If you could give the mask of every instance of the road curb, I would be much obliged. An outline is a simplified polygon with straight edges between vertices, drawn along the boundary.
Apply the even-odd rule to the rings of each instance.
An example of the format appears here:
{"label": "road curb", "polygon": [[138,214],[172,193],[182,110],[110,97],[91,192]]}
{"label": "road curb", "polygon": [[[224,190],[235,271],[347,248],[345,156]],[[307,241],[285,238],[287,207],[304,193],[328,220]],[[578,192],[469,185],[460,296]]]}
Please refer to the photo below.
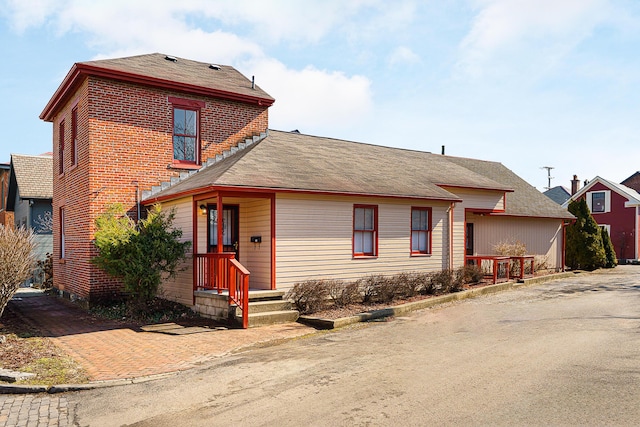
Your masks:
{"label": "road curb", "polygon": [[535,278],[522,279],[517,282],[512,281],[459,292],[407,303],[399,305],[346,317],[335,319],[327,319],[311,316],[299,316],[298,322],[320,329],[335,329],[358,323],[394,316],[400,316],[413,311],[424,309],[454,301],[462,300],[504,291],[542,283],[553,280],[571,277],[579,272],[565,272],[545,276],[533,277]]}
{"label": "road curb", "polygon": [[76,391],[90,390],[94,389],[121,386],[125,385],[136,384],[162,379],[176,375],[182,371],[174,371],[165,373],[133,378],[98,381],[82,384],[61,384],[48,386],[44,385],[26,385],[4,384],[0,385],[0,394],[30,394],[45,393],[52,394]]}

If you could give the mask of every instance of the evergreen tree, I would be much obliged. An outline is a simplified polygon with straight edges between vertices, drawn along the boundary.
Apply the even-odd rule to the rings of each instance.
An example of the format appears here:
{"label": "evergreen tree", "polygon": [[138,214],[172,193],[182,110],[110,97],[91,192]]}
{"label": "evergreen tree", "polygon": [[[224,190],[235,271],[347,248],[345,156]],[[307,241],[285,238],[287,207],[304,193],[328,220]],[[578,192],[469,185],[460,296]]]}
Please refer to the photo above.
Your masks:
{"label": "evergreen tree", "polygon": [[602,226],[601,231],[601,236],[605,250],[606,258],[605,268],[613,268],[617,266],[618,262],[615,251],[608,232],[606,228]]}
{"label": "evergreen tree", "polygon": [[604,267],[606,263],[606,256],[601,234],[600,228],[592,216],[584,199],[570,202],[568,209],[576,218],[575,222],[567,227],[566,241],[566,264],[572,269],[584,269],[589,271]]}

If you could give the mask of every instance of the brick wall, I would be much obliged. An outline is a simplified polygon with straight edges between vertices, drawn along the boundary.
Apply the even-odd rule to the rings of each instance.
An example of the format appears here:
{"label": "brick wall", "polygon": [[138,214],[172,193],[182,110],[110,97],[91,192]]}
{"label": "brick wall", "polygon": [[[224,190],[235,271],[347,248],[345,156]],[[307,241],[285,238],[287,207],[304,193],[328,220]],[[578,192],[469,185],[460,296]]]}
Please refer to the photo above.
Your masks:
{"label": "brick wall", "polygon": [[[122,203],[135,219],[137,210],[136,205],[137,194],[177,175],[183,170],[173,168],[172,117],[173,107],[168,98],[173,97],[205,102],[200,114],[200,145],[202,162],[251,136],[264,132],[268,127],[268,112],[267,107],[198,96],[141,86],[89,76],[55,117],[53,125],[54,161],[54,286],[68,294],[91,302],[119,293],[120,285],[89,262],[97,253],[92,243],[95,219],[112,203]],[[77,105],[78,112],[78,166],[72,166],[68,148],[71,144],[71,111]],[[59,176],[59,123],[65,119],[65,133],[64,173]],[[65,258],[60,257],[60,210],[63,206],[65,215]]]}
{"label": "brick wall", "polygon": [[624,181],[621,183],[624,185],[635,190],[635,191],[640,192],[640,172],[636,173],[628,178]]}

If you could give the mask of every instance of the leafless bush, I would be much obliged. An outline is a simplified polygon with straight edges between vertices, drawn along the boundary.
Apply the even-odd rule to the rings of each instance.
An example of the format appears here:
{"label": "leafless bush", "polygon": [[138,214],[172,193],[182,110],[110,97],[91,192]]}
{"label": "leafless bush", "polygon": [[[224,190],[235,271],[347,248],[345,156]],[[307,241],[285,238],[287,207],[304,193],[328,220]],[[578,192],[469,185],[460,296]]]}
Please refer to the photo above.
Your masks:
{"label": "leafless bush", "polygon": [[534,270],[536,271],[540,271],[547,270],[548,268],[548,260],[547,256],[541,255],[535,255],[534,258]]}
{"label": "leafless bush", "polygon": [[455,274],[453,270],[448,269],[444,269],[444,270],[434,273],[431,278],[432,286],[432,294],[441,294],[449,292],[452,287],[455,278]]}
{"label": "leafless bush", "polygon": [[303,314],[309,314],[315,312],[320,311],[326,307],[329,300],[328,288],[324,280],[308,280],[303,282],[295,283],[293,287],[286,293],[286,298],[292,300],[298,311]]}
{"label": "leafless bush", "polygon": [[34,244],[32,231],[24,228],[13,229],[0,225],[0,318],[8,302],[19,288],[20,284],[30,277],[35,263],[33,253]]}
{"label": "leafless bush", "polygon": [[462,277],[464,284],[473,283],[477,283],[483,280],[484,276],[484,272],[482,268],[478,266],[474,265],[466,265],[460,268],[460,273]]}
{"label": "leafless bush", "polygon": [[36,232],[41,233],[51,233],[53,230],[53,219],[51,211],[47,211],[43,214],[37,216],[39,217],[33,221],[36,225]]}
{"label": "leafless bush", "polygon": [[334,305],[338,307],[344,307],[352,304],[362,302],[362,296],[359,283],[358,281],[346,283],[340,280],[327,280],[325,283],[329,295]]}
{"label": "leafless bush", "polygon": [[507,256],[523,256],[527,254],[527,250],[525,244],[517,240],[515,242],[508,240],[504,240],[494,245],[493,248],[494,252],[498,255]]}
{"label": "leafless bush", "polygon": [[397,289],[396,292],[399,297],[404,297],[409,298],[419,294],[421,290],[424,285],[424,276],[420,273],[415,272],[403,273],[405,272],[394,275],[392,279],[396,284]]}
{"label": "leafless bush", "polygon": [[396,287],[392,279],[386,277],[381,275],[371,275],[359,280],[363,293],[363,299],[364,303],[385,303],[393,301],[396,296]]}

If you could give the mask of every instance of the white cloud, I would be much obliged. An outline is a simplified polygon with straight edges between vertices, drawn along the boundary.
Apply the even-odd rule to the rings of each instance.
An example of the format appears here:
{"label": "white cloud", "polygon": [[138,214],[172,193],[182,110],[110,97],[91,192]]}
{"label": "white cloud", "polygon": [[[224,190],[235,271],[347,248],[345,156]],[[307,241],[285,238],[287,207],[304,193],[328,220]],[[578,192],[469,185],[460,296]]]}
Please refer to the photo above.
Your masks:
{"label": "white cloud", "polygon": [[389,56],[388,61],[390,65],[414,64],[420,61],[420,57],[414,52],[409,48],[405,46],[398,46]]}
{"label": "white cloud", "polygon": [[246,67],[255,71],[256,83],[276,99],[275,103],[270,109],[270,121],[272,127],[284,130],[298,129],[304,133],[312,133],[313,129],[328,125],[335,129],[348,126],[365,118],[370,112],[373,106],[371,83],[365,76],[347,76],[342,73],[316,69],[310,66],[302,70],[291,70],[278,61],[264,58]]}
{"label": "white cloud", "polygon": [[544,68],[551,65],[591,34],[596,26],[609,18],[611,12],[607,0],[477,0],[478,13],[473,20],[471,29],[460,45],[461,51],[460,67],[469,74],[483,74],[497,68],[513,66],[515,70],[530,69],[540,67]]}

